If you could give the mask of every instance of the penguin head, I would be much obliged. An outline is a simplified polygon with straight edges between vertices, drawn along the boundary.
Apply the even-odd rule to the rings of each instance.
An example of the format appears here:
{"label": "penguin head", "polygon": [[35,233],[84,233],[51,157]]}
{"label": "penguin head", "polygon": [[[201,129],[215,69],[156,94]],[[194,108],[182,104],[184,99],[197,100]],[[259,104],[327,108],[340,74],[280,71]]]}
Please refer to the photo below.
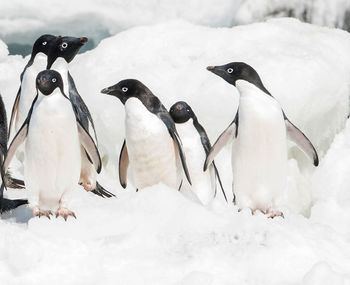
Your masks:
{"label": "penguin head", "polygon": [[139,98],[147,96],[147,94],[152,94],[152,92],[141,82],[135,79],[125,79],[112,86],[105,88],[101,91],[101,93],[110,95],[115,96],[120,99],[123,104],[125,104],[128,99],[132,97],[135,97],[141,99]]}
{"label": "penguin head", "polygon": [[45,34],[45,35],[40,36],[35,42],[33,46],[32,53],[32,58],[34,58],[37,54],[41,52],[45,54],[45,55],[49,55],[48,54],[49,47],[51,42],[57,38],[58,37],[49,34]]}
{"label": "penguin head", "polygon": [[36,87],[42,94],[46,96],[51,94],[56,88],[59,88],[63,94],[63,81],[61,75],[57,71],[53,70],[44,70],[39,73],[38,74],[36,78]]}
{"label": "penguin head", "polygon": [[176,103],[171,107],[169,112],[175,123],[183,123],[187,122],[191,118],[195,120],[196,117],[190,106],[185,102],[184,101],[180,101]]}
{"label": "penguin head", "polygon": [[261,80],[258,74],[255,70],[254,68],[247,64],[242,62],[233,62],[225,65],[219,66],[208,66],[207,69],[208,70],[219,76],[229,83],[235,86],[236,86],[236,81],[239,80],[244,80],[249,82],[255,84],[255,85],[260,84],[262,85]]}
{"label": "penguin head", "polygon": [[66,36],[62,37],[58,37],[53,41],[50,44],[48,52],[48,62],[47,69],[51,68],[52,65],[58,57],[64,58],[67,63],[70,63],[74,58],[82,46],[86,44],[88,42],[88,38],[84,37],[79,38],[75,37],[71,37]]}

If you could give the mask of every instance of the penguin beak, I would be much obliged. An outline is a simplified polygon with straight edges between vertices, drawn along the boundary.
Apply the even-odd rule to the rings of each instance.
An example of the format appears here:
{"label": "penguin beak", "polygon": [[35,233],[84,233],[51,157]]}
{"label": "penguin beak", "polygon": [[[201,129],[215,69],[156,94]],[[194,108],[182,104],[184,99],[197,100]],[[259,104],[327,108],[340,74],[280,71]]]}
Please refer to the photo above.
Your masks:
{"label": "penguin beak", "polygon": [[88,42],[88,38],[84,37],[82,37],[79,39],[81,44],[84,45]]}
{"label": "penguin beak", "polygon": [[225,69],[224,69],[220,66],[209,66],[208,65],[207,70],[210,71],[215,74],[223,78],[225,75],[226,74]]}
{"label": "penguin beak", "polygon": [[111,95],[115,95],[111,93],[116,90],[113,88],[113,86],[109,87],[107,87],[101,90],[100,92],[104,94]]}

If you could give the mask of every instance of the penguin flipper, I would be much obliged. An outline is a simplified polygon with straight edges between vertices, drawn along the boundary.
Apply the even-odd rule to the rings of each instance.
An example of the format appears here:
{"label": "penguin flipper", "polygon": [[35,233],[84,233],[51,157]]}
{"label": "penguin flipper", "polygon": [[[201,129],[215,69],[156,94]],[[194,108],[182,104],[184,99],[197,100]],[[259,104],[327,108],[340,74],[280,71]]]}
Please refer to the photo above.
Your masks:
{"label": "penguin flipper", "polygon": [[127,170],[129,163],[128,150],[127,152],[126,140],[124,140],[122,148],[120,153],[119,162],[119,178],[121,186],[125,189],[127,185]]}
{"label": "penguin flipper", "polygon": [[21,88],[20,86],[16,96],[12,109],[10,121],[9,125],[8,136],[8,140],[10,137],[11,131],[12,129],[13,124],[14,126],[14,121],[17,114],[20,98]]}
{"label": "penguin flipper", "polygon": [[162,104],[158,115],[158,116],[163,122],[166,126],[171,137],[175,143],[177,150],[179,154],[183,169],[185,173],[187,179],[190,185],[192,185],[192,184],[188,169],[187,167],[185,155],[182,148],[182,143],[176,129],[175,124],[172,118],[163,105]]}
{"label": "penguin flipper", "polygon": [[[221,189],[224,197],[226,201],[227,202],[228,202],[226,194],[223,186],[222,183],[218,170],[213,160],[212,165],[213,166],[215,173],[215,178],[217,178]],[[216,190],[215,193],[216,195]]]}
{"label": "penguin flipper", "polygon": [[93,139],[90,135],[84,128],[80,122],[81,121],[77,120],[77,125],[80,143],[82,144],[85,150],[88,154],[92,161],[97,173],[100,173],[102,165],[100,155],[96,145]]}
{"label": "penguin flipper", "polygon": [[286,128],[287,134],[289,139],[298,145],[301,150],[313,161],[314,166],[318,166],[319,162],[319,160],[317,152],[310,140],[306,137],[304,133],[300,130],[292,123],[289,120],[284,114]]}
{"label": "penguin flipper", "polygon": [[69,97],[74,108],[73,108],[75,112],[76,117],[78,118],[83,126],[89,133],[93,138],[96,145],[98,145],[96,132],[93,120],[89,110],[84,101],[80,95],[75,85],[75,83],[72,76],[71,75],[69,71],[68,73]]}
{"label": "penguin flipper", "polygon": [[98,181],[96,181],[96,188],[93,190],[91,192],[103,198],[108,198],[115,197],[115,195],[107,190],[101,185],[100,185]]}
{"label": "penguin flipper", "polygon": [[28,117],[12,141],[7,151],[7,153],[4,160],[2,168],[3,168],[3,172],[6,173],[9,165],[17,149],[24,141],[27,135],[28,131],[29,122]]}
{"label": "penguin flipper", "polygon": [[210,150],[206,158],[204,165],[203,170],[206,171],[208,167],[213,161],[217,154],[221,151],[223,147],[231,141],[237,136],[238,122],[238,111],[235,117],[235,118],[219,137],[213,146]]}

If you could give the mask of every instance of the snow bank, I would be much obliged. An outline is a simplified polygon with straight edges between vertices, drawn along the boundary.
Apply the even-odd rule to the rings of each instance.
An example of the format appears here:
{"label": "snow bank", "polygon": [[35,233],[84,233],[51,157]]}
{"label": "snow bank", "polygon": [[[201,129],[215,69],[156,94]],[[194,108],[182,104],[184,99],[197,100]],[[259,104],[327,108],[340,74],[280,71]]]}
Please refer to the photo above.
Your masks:
{"label": "snow bank", "polygon": [[79,89],[91,107],[97,123],[101,146],[106,148],[105,154],[113,152],[114,145],[122,142],[124,112],[123,107],[117,99],[99,93],[101,89],[126,78],[137,78],[146,84],[162,101],[168,109],[176,100],[185,100],[191,105],[208,132],[211,139],[215,140],[233,118],[237,101],[237,93],[234,87],[214,76],[205,69],[207,65],[217,65],[235,61],[245,61],[257,70],[267,88],[280,102],[288,117],[307,134],[322,156],[329,146],[337,132],[342,129],[349,111],[348,100],[349,95],[350,59],[348,51],[350,47],[350,38],[346,32],[337,31],[301,23],[291,18],[229,29],[214,29],[193,25],[180,21],[148,27],[135,28],[102,41],[98,48],[79,56],[72,64],[71,70]]}
{"label": "snow bank", "polygon": [[[284,19],[228,29],[215,29],[197,26],[181,21],[165,23],[154,26],[134,28],[102,41],[96,49],[77,56],[71,67],[71,72],[94,117],[105,167],[99,180],[103,186],[117,194],[118,199],[104,199],[84,193],[78,185],[71,203],[78,219],[61,220],[33,219],[29,209],[22,207],[0,219],[0,275],[2,284],[97,284],[209,284],[213,285],[244,284],[286,284],[290,285],[337,284],[350,284],[350,231],[348,225],[350,214],[348,183],[350,125],[343,130],[349,110],[350,56],[350,36],[345,32],[303,24],[296,20]],[[137,78],[143,82],[169,107],[176,101],[185,100],[190,104],[213,142],[231,120],[237,106],[237,90],[204,69],[208,65],[224,64],[231,61],[245,61],[256,68],[266,86],[280,102],[289,118],[307,134],[321,154],[321,165],[315,171],[308,160],[294,147],[290,151],[288,186],[283,203],[284,219],[267,220],[263,215],[252,216],[248,211],[238,212],[232,204],[227,205],[220,196],[208,207],[201,206],[177,192],[160,184],[136,193],[131,184],[126,191],[120,187],[117,177],[117,163],[124,132],[124,108],[118,99],[99,93],[101,89],[125,78]],[[0,88],[9,112],[18,87],[19,75],[26,63],[20,56],[7,56],[7,49],[0,42]],[[225,149],[217,161],[227,192],[231,192],[231,174],[229,149]],[[18,197],[26,192],[8,191],[9,197]],[[18,175],[23,171],[13,166]],[[308,214],[307,218],[296,213]]]}
{"label": "snow bank", "polygon": [[251,23],[274,17],[295,17],[304,21],[320,25],[331,27],[337,27],[350,30],[350,2],[346,0],[333,0],[329,1],[321,0],[266,0],[263,1],[259,0],[247,0],[242,2],[236,14],[235,18],[238,23],[243,24]]}

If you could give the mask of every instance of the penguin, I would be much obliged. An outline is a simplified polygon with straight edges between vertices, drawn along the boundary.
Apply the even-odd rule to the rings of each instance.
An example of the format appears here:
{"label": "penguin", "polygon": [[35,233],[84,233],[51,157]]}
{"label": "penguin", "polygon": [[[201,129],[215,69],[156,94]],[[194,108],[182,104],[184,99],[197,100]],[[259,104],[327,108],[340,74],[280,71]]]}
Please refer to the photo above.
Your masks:
{"label": "penguin", "polygon": [[47,62],[47,56],[50,43],[57,37],[49,34],[46,34],[39,37],[35,42],[33,46],[31,56],[20,77],[20,86],[15,99],[12,109],[10,121],[9,128],[8,136],[10,137],[13,126],[15,127],[16,133],[22,125],[25,119],[33,101],[35,97],[36,91],[35,80],[38,73],[42,70],[46,68]]}
{"label": "penguin", "polygon": [[[84,46],[89,40],[85,37],[78,38],[76,37],[63,36],[65,37],[59,37],[50,43],[48,53],[47,64],[46,68],[55,70],[59,72],[63,79],[65,91],[65,94],[69,94],[69,97],[78,116],[85,129],[89,131],[89,134],[93,137],[97,146],[98,143],[93,120],[88,108],[78,92],[73,79],[68,69],[68,65],[74,58],[82,46]],[[103,188],[96,180],[96,176],[97,174],[88,156],[81,146],[82,168],[79,183],[84,189],[102,197],[115,197],[115,195]]]}
{"label": "penguin", "polygon": [[208,205],[216,195],[217,188],[216,185],[216,178],[217,178],[226,202],[227,200],[226,195],[216,166],[214,160],[209,167],[209,171],[203,172],[203,162],[205,161],[206,157],[210,150],[211,144],[206,132],[202,125],[198,121],[197,117],[190,106],[185,101],[179,101],[172,106],[169,112],[176,125],[177,131],[182,141],[183,146],[183,150],[186,156],[186,159],[192,181],[192,185],[191,189],[196,195],[203,205]]}
{"label": "penguin", "polygon": [[34,216],[45,216],[49,218],[52,214],[51,209],[58,207],[55,217],[62,216],[66,221],[68,216],[76,217],[74,212],[68,208],[70,195],[80,175],[81,165],[81,156],[80,145],[82,145],[92,161],[98,174],[101,169],[101,161],[97,147],[93,139],[80,121],[69,99],[64,92],[64,87],[61,75],[53,70],[44,70],[37,75],[36,82],[37,93],[26,119],[10,145],[3,166],[3,171],[6,172],[9,164],[18,146],[25,141],[25,182],[29,195],[29,203],[33,211]]}
{"label": "penguin", "polygon": [[182,147],[182,143],[177,131],[173,120],[167,110],[162,104],[160,100],[140,81],[133,79],[127,79],[104,89],[100,92],[117,97],[125,107],[125,139],[120,153],[119,164],[119,179],[122,187],[126,189],[127,183],[127,170],[130,163],[130,165],[133,181],[137,191],[161,182],[173,188],[177,189],[181,188],[183,172],[191,185],[190,175],[187,168],[185,156]]}
{"label": "penguin", "polygon": [[[16,186],[24,185],[23,181],[11,178],[9,175],[6,176],[1,167],[1,179],[6,183],[1,183],[0,192],[0,213],[8,211],[16,208],[21,205],[29,203],[24,199],[20,199],[12,200],[4,198],[3,195],[4,189],[6,185],[11,187]],[[7,151],[8,132],[7,125],[7,118],[6,111],[1,94],[0,96],[0,162],[2,166],[2,164],[6,155]]]}
{"label": "penguin", "polygon": [[317,151],[309,140],[288,118],[278,102],[265,87],[255,69],[246,63],[240,62],[234,62],[221,66],[210,66],[206,68],[237,88],[240,94],[238,110],[233,121],[219,137],[207,156],[204,166],[205,171],[214,158],[228,142],[233,140],[232,151],[233,190],[235,197],[235,202],[239,208],[250,208],[253,213],[258,210],[264,213],[269,217],[282,216],[284,214],[276,210],[276,203],[286,183],[287,159],[287,137],[297,144],[301,149],[313,162],[314,166],[318,166],[319,162]]}

